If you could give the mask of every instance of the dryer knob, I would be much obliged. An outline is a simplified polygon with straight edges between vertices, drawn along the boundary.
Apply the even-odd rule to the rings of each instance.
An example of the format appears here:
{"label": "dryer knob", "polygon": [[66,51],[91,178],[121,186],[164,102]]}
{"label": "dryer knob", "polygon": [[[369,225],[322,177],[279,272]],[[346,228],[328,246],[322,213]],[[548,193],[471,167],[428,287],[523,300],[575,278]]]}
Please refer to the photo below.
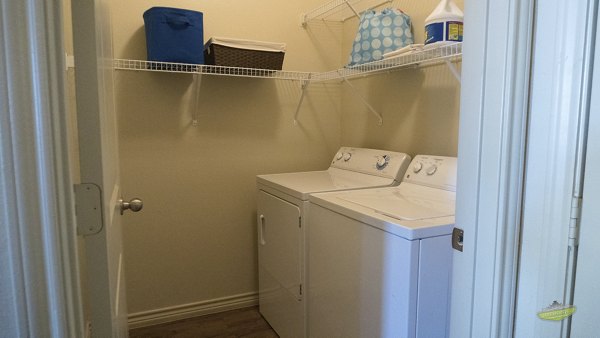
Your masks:
{"label": "dryer knob", "polygon": [[350,160],[352,156],[352,154],[350,153],[345,153],[343,156],[343,160],[346,162]]}
{"label": "dryer knob", "polygon": [[417,163],[413,165],[413,172],[416,173],[420,172],[422,170],[423,166],[424,165],[420,162],[417,162]]}
{"label": "dryer knob", "polygon": [[381,157],[378,157],[376,164],[376,168],[379,170],[383,170],[388,164],[389,160],[389,156],[387,155],[385,155]]}
{"label": "dryer knob", "polygon": [[433,165],[429,167],[426,172],[428,176],[429,175],[433,175],[437,170],[439,168],[435,165]]}
{"label": "dryer knob", "polygon": [[341,152],[337,152],[335,156],[335,160],[341,160],[343,156],[343,154]]}

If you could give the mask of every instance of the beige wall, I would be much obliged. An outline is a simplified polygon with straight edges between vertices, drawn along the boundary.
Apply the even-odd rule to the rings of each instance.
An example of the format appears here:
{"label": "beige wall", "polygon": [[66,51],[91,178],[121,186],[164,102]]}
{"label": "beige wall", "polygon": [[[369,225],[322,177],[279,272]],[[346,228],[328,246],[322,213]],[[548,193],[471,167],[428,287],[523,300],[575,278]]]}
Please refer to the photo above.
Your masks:
{"label": "beige wall", "polygon": [[[121,169],[123,192],[127,198],[138,196],[144,200],[144,210],[138,214],[129,213],[124,218],[125,262],[129,313],[134,313],[249,293],[257,291],[257,272],[255,217],[255,175],[263,173],[324,169],[340,144],[340,87],[334,84],[311,85],[299,116],[300,125],[293,126],[293,117],[300,95],[299,82],[203,76],[198,108],[199,126],[191,127],[192,91],[192,76],[187,74],[161,74],[142,72],[118,71],[116,78],[117,111],[119,116]],[[205,38],[221,36],[285,42],[289,44],[283,68],[293,70],[330,70],[340,64],[341,26],[331,27],[320,25],[307,32],[299,25],[299,12],[319,5],[319,0],[289,2],[276,0],[256,2],[211,0],[207,1],[115,1],[113,9],[114,41],[116,58],[146,59],[142,15],[145,9],[157,5],[196,9],[204,12]],[[317,36],[332,42],[325,49]]]}
{"label": "beige wall", "polygon": [[[142,72],[118,71],[116,78],[117,111],[119,115],[121,169],[123,192],[127,198],[138,196],[144,200],[144,210],[138,214],[129,213],[123,218],[129,313],[135,313],[254,292],[257,288],[255,230],[255,174],[324,169],[340,144],[397,150],[413,155],[417,153],[456,154],[457,138],[459,86],[444,65],[422,69],[411,69],[354,81],[354,85],[384,117],[384,125],[380,127],[347,86],[336,83],[310,85],[300,116],[300,126],[292,126],[293,115],[300,95],[298,82],[204,76],[198,108],[199,126],[191,127],[192,91],[192,76],[185,74],[161,74]],[[305,30],[299,26],[300,13],[322,4],[322,0],[283,1],[267,0],[257,2],[212,0],[199,1],[113,1],[113,14],[115,58],[146,59],[142,12],[153,6],[171,6],[204,11],[205,37],[222,36],[284,42],[288,44],[284,70],[321,71],[338,68],[345,62],[358,22],[350,19],[344,25],[313,23]],[[404,0],[393,3],[412,16],[417,42],[422,41],[424,19],[438,2]]]}

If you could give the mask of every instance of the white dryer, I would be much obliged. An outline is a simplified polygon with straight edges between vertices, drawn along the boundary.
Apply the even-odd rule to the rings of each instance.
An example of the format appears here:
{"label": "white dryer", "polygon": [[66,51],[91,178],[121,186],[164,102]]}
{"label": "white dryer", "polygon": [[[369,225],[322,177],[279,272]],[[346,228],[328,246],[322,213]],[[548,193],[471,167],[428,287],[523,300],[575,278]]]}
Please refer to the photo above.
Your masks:
{"label": "white dryer", "polygon": [[422,338],[429,337],[447,337],[452,257],[451,235],[454,224],[456,176],[456,158],[417,155],[406,172],[401,184],[395,187],[315,194],[310,196],[310,213],[308,217],[308,334],[311,338],[344,337]]}
{"label": "white dryer", "polygon": [[257,212],[258,224],[259,292],[259,307],[261,313],[281,338],[306,338],[306,314],[305,233],[309,193],[334,191],[398,185],[410,162],[410,157],[402,153],[380,150],[343,147],[336,154],[327,170],[319,171],[261,175],[257,176],[258,194],[258,208]]}

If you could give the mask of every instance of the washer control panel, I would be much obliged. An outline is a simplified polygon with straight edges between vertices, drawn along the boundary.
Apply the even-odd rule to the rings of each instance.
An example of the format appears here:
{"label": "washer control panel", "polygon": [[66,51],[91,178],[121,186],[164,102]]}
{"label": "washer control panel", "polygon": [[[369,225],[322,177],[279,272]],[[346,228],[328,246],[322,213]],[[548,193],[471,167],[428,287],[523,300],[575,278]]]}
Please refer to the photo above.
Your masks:
{"label": "washer control panel", "polygon": [[365,173],[378,176],[392,178],[400,182],[410,162],[410,158],[407,154],[391,151],[361,148],[342,147],[334,156],[330,167]]}
{"label": "washer control panel", "polygon": [[454,157],[449,157],[429,155],[416,155],[409,167],[404,176],[403,182],[407,182],[417,184],[429,186],[442,189],[456,191],[457,159]]}

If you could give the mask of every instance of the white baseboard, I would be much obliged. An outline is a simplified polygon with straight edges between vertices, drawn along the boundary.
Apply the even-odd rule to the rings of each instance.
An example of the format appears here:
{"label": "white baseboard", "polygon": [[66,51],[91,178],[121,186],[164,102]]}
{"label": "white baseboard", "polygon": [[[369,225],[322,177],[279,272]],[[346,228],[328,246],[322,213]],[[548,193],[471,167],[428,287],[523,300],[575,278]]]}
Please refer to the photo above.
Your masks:
{"label": "white baseboard", "polygon": [[128,324],[130,329],[132,329],[154,325],[165,323],[188,318],[210,314],[258,305],[258,293],[253,292],[193,303],[140,312],[128,314]]}

